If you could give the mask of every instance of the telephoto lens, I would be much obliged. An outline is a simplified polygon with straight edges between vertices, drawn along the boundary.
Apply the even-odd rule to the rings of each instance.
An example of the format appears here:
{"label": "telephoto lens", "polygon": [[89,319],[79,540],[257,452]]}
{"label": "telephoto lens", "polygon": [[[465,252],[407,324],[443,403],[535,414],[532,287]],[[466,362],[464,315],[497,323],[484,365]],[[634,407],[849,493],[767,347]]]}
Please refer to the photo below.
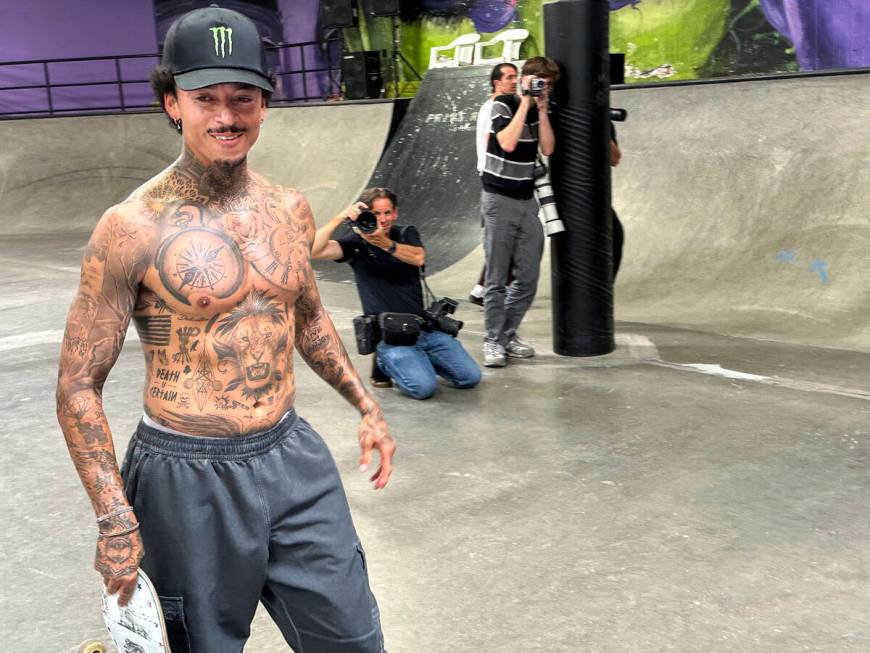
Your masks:
{"label": "telephoto lens", "polygon": [[370,211],[361,211],[353,225],[363,233],[370,234],[376,231],[378,227],[377,217]]}
{"label": "telephoto lens", "polygon": [[549,237],[565,231],[565,226],[559,216],[556,204],[556,200],[549,176],[545,168],[543,174],[535,179],[534,183],[535,195],[540,207],[539,212],[544,222],[545,232]]}

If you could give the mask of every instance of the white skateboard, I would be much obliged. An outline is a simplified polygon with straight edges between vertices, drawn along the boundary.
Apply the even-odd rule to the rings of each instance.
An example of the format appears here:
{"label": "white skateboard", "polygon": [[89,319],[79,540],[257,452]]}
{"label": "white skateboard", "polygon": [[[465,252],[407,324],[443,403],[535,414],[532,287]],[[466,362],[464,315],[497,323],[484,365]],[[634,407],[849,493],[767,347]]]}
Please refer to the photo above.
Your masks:
{"label": "white skateboard", "polygon": [[[136,587],[128,604],[122,608],[118,604],[118,594],[106,595],[105,585],[102,585],[102,610],[107,629],[119,653],[171,653],[167,638],[166,626],[157,594],[148,576],[140,568]],[[106,653],[104,648],[99,642],[90,642],[82,645],[79,650],[88,653]]]}

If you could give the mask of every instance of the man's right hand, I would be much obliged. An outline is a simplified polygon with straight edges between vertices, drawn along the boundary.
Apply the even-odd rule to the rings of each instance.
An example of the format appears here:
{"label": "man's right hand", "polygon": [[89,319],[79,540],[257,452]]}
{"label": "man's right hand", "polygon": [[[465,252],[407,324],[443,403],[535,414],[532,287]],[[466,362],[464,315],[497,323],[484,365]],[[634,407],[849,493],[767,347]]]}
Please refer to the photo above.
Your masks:
{"label": "man's right hand", "polygon": [[144,549],[140,534],[138,530],[131,533],[112,537],[102,536],[98,538],[95,557],[94,568],[102,575],[107,594],[113,594],[120,592],[119,605],[123,606],[128,603],[136,586],[139,564],[144,554]]}
{"label": "man's right hand", "polygon": [[534,105],[537,99],[529,94],[529,82],[535,77],[531,75],[526,75],[521,77],[519,84],[520,92],[521,106],[523,106],[527,109]]}
{"label": "man's right hand", "polygon": [[354,223],[362,211],[368,210],[367,205],[363,202],[359,201],[351,205],[344,210],[339,215],[349,220]]}
{"label": "man's right hand", "polygon": [[621,157],[621,151],[618,145],[615,141],[611,139],[610,144],[610,160],[611,166],[615,167],[620,163]]}

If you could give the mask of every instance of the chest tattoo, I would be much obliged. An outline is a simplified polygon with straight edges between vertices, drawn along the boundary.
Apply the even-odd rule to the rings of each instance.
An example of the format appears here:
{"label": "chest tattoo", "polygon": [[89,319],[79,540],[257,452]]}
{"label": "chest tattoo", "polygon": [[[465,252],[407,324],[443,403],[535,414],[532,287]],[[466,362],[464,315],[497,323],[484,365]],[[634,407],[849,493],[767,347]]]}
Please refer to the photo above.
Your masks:
{"label": "chest tattoo", "polygon": [[186,305],[191,306],[190,296],[195,293],[207,292],[212,296],[222,299],[232,296],[242,286],[245,276],[243,255],[234,241],[222,232],[205,226],[189,227],[170,236],[162,242],[156,257],[156,267],[163,285],[176,300]]}
{"label": "chest tattoo", "polygon": [[299,221],[292,211],[279,206],[270,198],[266,198],[259,211],[239,212],[225,215],[223,219],[224,229],[237,243],[245,258],[260,275],[277,287],[286,288],[291,285],[291,276],[294,285],[302,285],[307,279],[307,247],[304,224]]}

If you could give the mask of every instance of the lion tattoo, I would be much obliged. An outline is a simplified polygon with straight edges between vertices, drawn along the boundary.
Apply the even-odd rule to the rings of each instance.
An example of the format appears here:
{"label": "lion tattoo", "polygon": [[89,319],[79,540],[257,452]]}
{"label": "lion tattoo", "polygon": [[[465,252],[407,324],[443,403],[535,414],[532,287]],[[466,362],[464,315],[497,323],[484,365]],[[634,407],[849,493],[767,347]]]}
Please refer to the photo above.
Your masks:
{"label": "lion tattoo", "polygon": [[284,376],[276,363],[286,351],[288,338],[284,315],[278,303],[263,291],[254,291],[225,317],[219,321],[216,331],[214,348],[218,358],[220,372],[224,373],[231,369],[236,373],[224,390],[231,391],[239,388],[243,397],[256,400],[268,393]]}

